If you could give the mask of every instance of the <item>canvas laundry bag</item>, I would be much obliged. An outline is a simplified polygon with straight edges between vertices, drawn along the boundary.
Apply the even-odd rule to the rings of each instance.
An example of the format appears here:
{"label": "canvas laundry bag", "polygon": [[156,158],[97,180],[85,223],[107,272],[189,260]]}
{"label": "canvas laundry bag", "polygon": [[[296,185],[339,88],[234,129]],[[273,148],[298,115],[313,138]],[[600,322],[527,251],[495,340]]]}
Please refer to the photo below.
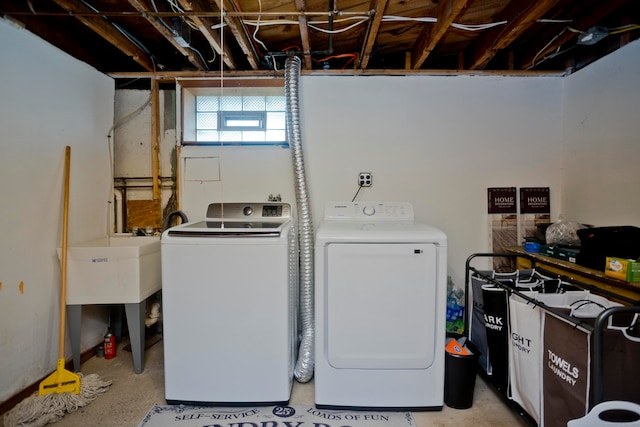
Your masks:
{"label": "canvas laundry bag", "polygon": [[591,332],[545,310],[543,318],[542,384],[542,427],[566,427],[568,421],[582,417],[587,413],[588,409],[590,378],[590,344]]}
{"label": "canvas laundry bag", "polygon": [[630,401],[640,405],[640,315],[636,313],[628,316],[616,314],[608,318],[607,325],[604,329],[602,342],[603,352],[603,364],[602,368],[603,384],[603,401],[616,400]]}
{"label": "canvas laundry bag", "polygon": [[[469,332],[469,338],[473,343],[479,352],[479,363],[483,370],[490,376],[492,375],[492,369],[488,354],[488,348],[485,321],[485,311],[482,287],[491,283],[478,275],[471,276],[471,301],[472,299]],[[518,270],[512,273],[500,273],[493,271],[478,271],[479,274],[503,282],[516,281],[520,274]]]}
{"label": "canvas laundry bag", "polygon": [[[542,310],[531,302],[513,293],[509,298],[510,337],[509,348],[509,366],[510,398],[517,403],[540,425],[541,371],[541,328]],[[537,292],[524,292],[523,294],[533,299],[537,297]]]}
{"label": "canvas laundry bag", "polygon": [[[535,304],[513,293],[509,300],[510,333],[509,350],[509,375],[510,391],[509,398],[517,403],[540,425],[541,412],[542,368],[542,318],[544,310]],[[569,291],[560,293],[519,292],[523,295],[549,307],[570,309],[570,303],[590,297],[588,291]],[[565,288],[563,282],[557,288],[561,291]]]}
{"label": "canvas laundry bag", "polygon": [[[487,341],[484,320],[484,304],[482,290],[482,286],[489,282],[478,276],[475,275],[471,277],[471,295],[472,299],[469,332],[469,338],[477,349],[479,353],[479,364],[484,371],[491,376],[491,367],[489,363]],[[480,272],[490,277],[493,272]]]}
{"label": "canvas laundry bag", "polygon": [[492,370],[491,381],[498,391],[507,396],[508,388],[509,368],[508,359],[509,325],[508,291],[501,287],[490,284],[482,286],[482,290],[484,306],[484,315],[489,363]]}

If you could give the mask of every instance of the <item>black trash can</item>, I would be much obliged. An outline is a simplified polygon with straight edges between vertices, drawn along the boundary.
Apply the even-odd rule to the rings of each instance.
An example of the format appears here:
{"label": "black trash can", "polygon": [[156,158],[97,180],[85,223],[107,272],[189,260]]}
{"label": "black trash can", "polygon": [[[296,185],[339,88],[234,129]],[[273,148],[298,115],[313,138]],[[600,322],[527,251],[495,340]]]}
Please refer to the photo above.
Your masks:
{"label": "black trash can", "polygon": [[[466,339],[464,346],[472,353],[468,355],[463,355],[455,354],[445,351],[445,379],[444,402],[447,406],[457,409],[466,409],[472,406],[474,390],[478,366],[478,361],[479,353],[477,349],[470,340]],[[456,334],[447,334],[447,339],[454,338],[460,342],[463,336]]]}

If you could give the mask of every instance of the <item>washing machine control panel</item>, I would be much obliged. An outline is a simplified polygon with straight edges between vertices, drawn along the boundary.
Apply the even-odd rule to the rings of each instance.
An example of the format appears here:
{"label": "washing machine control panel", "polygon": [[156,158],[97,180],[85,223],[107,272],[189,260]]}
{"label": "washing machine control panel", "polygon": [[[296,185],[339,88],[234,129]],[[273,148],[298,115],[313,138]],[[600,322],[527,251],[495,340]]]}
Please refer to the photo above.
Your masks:
{"label": "washing machine control panel", "polygon": [[291,205],[279,202],[259,203],[251,203],[229,202],[227,203],[213,203],[208,206],[206,215],[206,219],[218,219],[222,218],[231,219],[287,219],[292,217]]}
{"label": "washing machine control panel", "polygon": [[325,205],[324,219],[374,220],[414,220],[414,215],[412,205],[407,202],[333,202]]}

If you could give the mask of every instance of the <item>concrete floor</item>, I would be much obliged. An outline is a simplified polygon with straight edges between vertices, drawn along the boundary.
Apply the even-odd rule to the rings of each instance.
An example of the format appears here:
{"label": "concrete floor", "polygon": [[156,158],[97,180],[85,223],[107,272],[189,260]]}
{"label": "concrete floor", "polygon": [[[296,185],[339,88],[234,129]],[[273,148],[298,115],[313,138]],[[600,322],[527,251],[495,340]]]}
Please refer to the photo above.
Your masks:
{"label": "concrete floor", "polygon": [[[131,353],[124,350],[123,345],[119,345],[116,357],[109,360],[93,357],[82,365],[82,374],[96,373],[104,380],[112,380],[113,384],[108,391],[86,407],[69,414],[53,425],[57,427],[84,427],[88,426],[101,427],[127,426],[136,427],[153,404],[166,404],[164,399],[163,340],[146,350],[144,372],[138,375],[134,373]],[[513,412],[495,392],[486,385],[482,378],[478,377],[474,394],[473,407],[463,410],[453,409],[445,406],[442,411],[412,413],[418,427],[462,427],[466,426],[481,427],[507,427],[526,426],[527,424]],[[312,381],[306,384],[294,383],[290,404],[314,405],[314,390]]]}

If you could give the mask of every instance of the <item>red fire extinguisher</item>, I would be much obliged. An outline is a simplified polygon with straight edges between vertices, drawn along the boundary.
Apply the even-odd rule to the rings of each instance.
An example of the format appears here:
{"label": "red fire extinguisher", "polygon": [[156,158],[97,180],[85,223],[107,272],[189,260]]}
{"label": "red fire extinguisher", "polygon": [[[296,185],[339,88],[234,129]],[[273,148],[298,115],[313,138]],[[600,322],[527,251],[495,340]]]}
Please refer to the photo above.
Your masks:
{"label": "red fire extinguisher", "polygon": [[107,332],[104,337],[104,353],[105,359],[113,359],[116,355],[116,341],[115,337],[112,333],[110,328],[108,328]]}

